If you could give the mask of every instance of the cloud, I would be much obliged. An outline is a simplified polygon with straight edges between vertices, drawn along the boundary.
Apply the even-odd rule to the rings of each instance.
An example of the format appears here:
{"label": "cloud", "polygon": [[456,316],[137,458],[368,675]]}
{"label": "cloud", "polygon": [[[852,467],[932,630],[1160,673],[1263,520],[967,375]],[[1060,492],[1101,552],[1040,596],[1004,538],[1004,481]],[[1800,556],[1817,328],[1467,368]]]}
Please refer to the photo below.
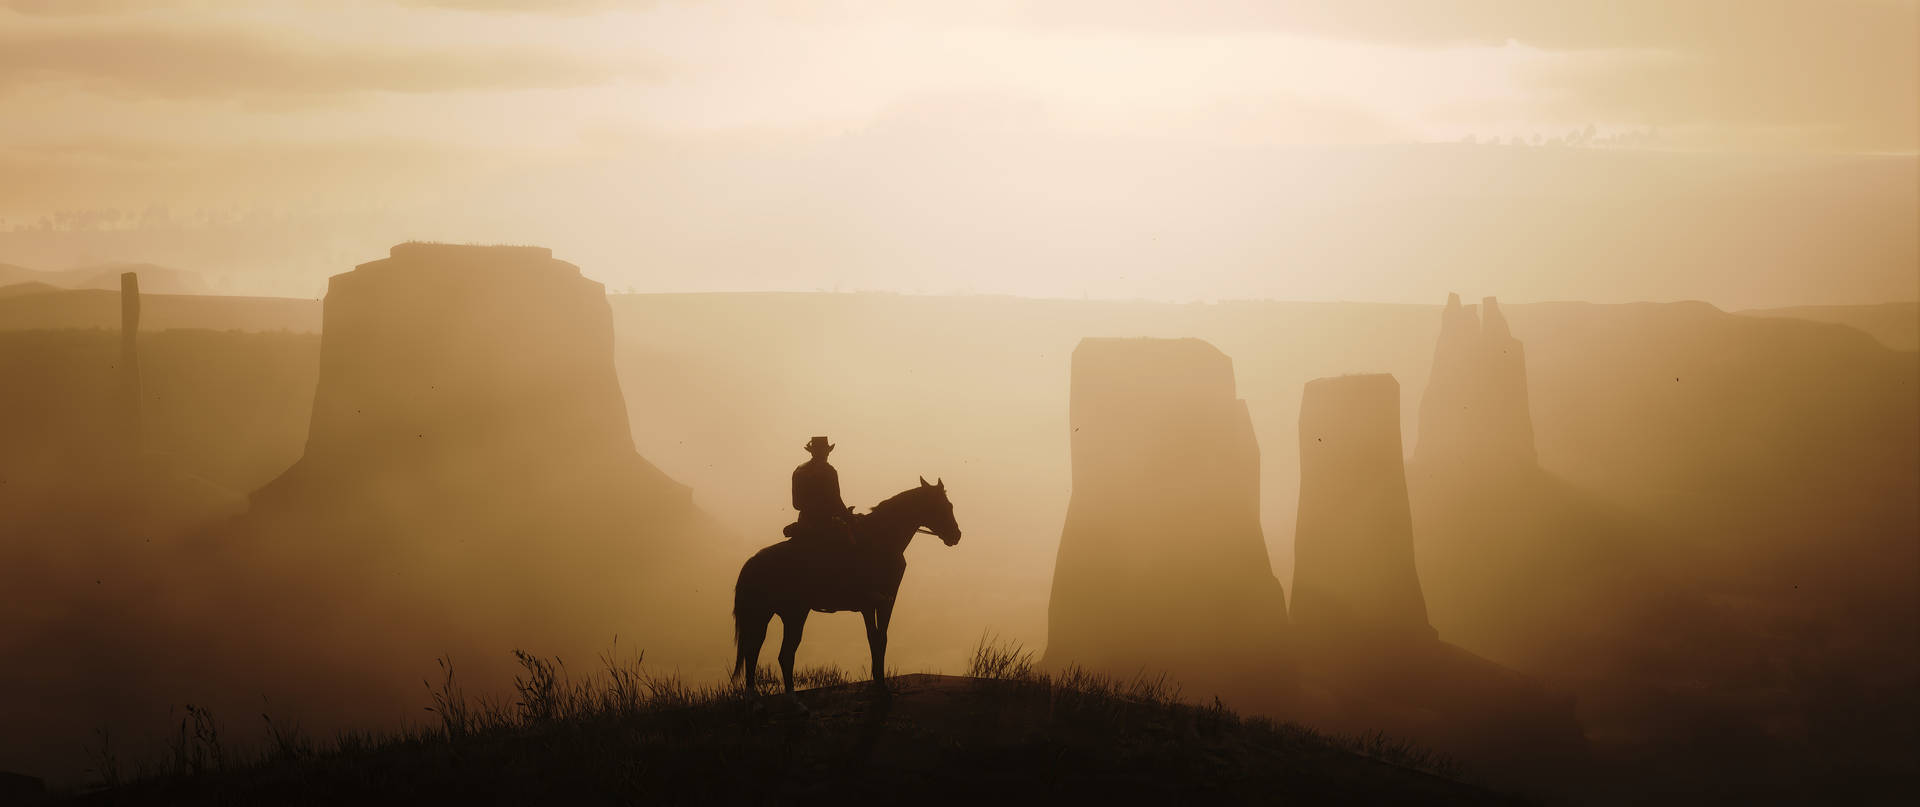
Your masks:
{"label": "cloud", "polygon": [[1420,48],[1524,45],[1568,57],[1522,78],[1539,93],[1539,107],[1562,122],[1612,121],[1617,124],[1720,129],[1728,140],[1751,142],[1757,133],[1788,133],[1800,146],[1908,151],[1920,149],[1920,103],[1920,4],[1909,0],[1557,0],[1548,3],[1507,0],[1344,0],[1338,4],[1297,0],[1197,0],[1172,6],[1141,0],[1054,0],[1027,7],[1021,16],[1028,24],[1166,34],[1220,33],[1268,30]]}
{"label": "cloud", "polygon": [[[16,12],[75,18],[1,17],[0,89],[34,86],[50,93],[86,87],[116,99],[243,99],[268,109],[351,93],[425,94],[443,92],[594,87],[628,93],[578,115],[634,116],[704,127],[858,122],[892,97],[991,90],[1073,101],[1066,113],[1098,117],[1118,129],[1159,126],[1158,118],[1206,108],[1214,122],[1171,120],[1165,126],[1256,130],[1252,139],[1319,142],[1345,134],[1367,143],[1387,137],[1452,139],[1465,132],[1533,133],[1573,129],[1686,131],[1695,146],[1718,148],[1770,145],[1815,150],[1908,151],[1920,149],[1919,3],[1909,0],[1348,0],[1336,3],[1301,0],[987,0],[965,4],[876,0],[687,4],[674,0],[371,0],[347,5],[316,0],[0,0]],[[637,43],[672,58],[675,82],[635,89],[625,79],[660,77],[658,67],[626,56]]]}
{"label": "cloud", "polygon": [[1571,120],[1599,117],[1630,124],[1701,129],[1723,142],[1748,145],[1912,152],[1920,145],[1920,5],[1908,1],[1772,2],[1670,4],[1678,9],[1663,29],[1650,11],[1596,32],[1563,32],[1557,42],[1617,49],[1606,53],[1591,53],[1528,77]]}
{"label": "cloud", "polygon": [[150,0],[5,0],[0,6],[21,14],[37,16],[83,16],[101,14],[115,14],[141,10],[158,4]]}
{"label": "cloud", "polygon": [[400,5],[424,8],[435,8],[464,11],[563,14],[581,14],[612,10],[649,8],[658,4],[659,0],[396,0]]}
{"label": "cloud", "polygon": [[45,144],[0,145],[0,202],[0,216],[15,222],[55,210],[111,207],[136,210],[155,203],[182,209],[228,209],[253,206],[417,204],[489,179],[499,172],[526,168],[513,154],[461,146],[427,138],[331,138],[306,141],[269,140],[213,144],[158,142],[131,133],[117,137],[74,139]]}
{"label": "cloud", "polygon": [[[1017,6],[1019,19],[1038,25],[1118,29],[1142,32],[1212,32],[1282,31],[1398,44],[1430,46],[1500,44],[1511,40],[1548,49],[1703,47],[1713,43],[1736,44],[1764,31],[1804,38],[1822,37],[1863,18],[1889,25],[1914,19],[1913,0],[1558,0],[1549,3],[1508,0],[1344,0],[1335,4],[1317,0],[1189,0],[1175,5],[1149,0],[1042,0]],[[1898,33],[1911,39],[1911,25]]]}
{"label": "cloud", "polygon": [[[250,5],[259,5],[258,0],[0,0],[0,7],[25,15],[56,17],[70,17],[181,10],[244,10]],[[652,7],[661,0],[387,0],[396,6],[484,12],[513,12],[559,14],[579,14],[610,10]],[[317,10],[337,10],[337,0],[307,0]]]}
{"label": "cloud", "polygon": [[126,95],[171,98],[250,96],[312,96],[370,91],[422,93],[465,90],[575,87],[607,83],[625,69],[557,51],[518,46],[469,44],[426,47],[319,41],[282,31],[228,28],[218,29],[151,28],[122,26],[105,28],[25,28],[0,32],[0,87],[55,80],[73,80],[95,89]]}
{"label": "cloud", "polygon": [[863,133],[891,137],[911,137],[934,143],[997,136],[1060,139],[1124,130],[1132,135],[1202,143],[1273,146],[1406,142],[1412,135],[1362,107],[1280,93],[1253,98],[1228,98],[1172,110],[1159,110],[1116,121],[1067,98],[1047,98],[987,92],[945,92],[912,93],[884,106]]}
{"label": "cloud", "polygon": [[1920,149],[1920,65],[1865,50],[1824,66],[1812,55],[1777,59],[1750,59],[1715,53],[1626,53],[1595,56],[1541,70],[1525,79],[1542,97],[1530,110],[1572,124],[1599,119],[1634,126],[1695,130],[1692,145],[1721,145],[1905,152]]}

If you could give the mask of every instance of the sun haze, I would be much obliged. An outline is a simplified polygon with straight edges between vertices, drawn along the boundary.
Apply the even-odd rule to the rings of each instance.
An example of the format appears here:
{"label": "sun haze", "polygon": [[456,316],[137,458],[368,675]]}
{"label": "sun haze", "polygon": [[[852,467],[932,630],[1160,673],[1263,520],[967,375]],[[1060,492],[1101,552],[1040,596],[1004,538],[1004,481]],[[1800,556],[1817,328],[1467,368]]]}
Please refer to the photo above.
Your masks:
{"label": "sun haze", "polygon": [[194,268],[221,292],[314,296],[339,268],[405,239],[548,244],[615,289],[965,291],[1076,298],[1429,301],[1448,290],[1435,275],[1502,290],[1509,299],[1697,299],[1736,308],[1915,300],[1920,139],[1916,4],[1908,0],[1501,3],[1493,0],[1314,2],[757,2],[603,1],[9,0],[0,11],[0,92],[12,122],[0,136],[0,252],[39,269],[135,259]]}
{"label": "sun haze", "polygon": [[0,801],[424,803],[1153,802],[1422,803],[1912,803],[1920,787],[1920,0],[1917,0],[0,0]]}

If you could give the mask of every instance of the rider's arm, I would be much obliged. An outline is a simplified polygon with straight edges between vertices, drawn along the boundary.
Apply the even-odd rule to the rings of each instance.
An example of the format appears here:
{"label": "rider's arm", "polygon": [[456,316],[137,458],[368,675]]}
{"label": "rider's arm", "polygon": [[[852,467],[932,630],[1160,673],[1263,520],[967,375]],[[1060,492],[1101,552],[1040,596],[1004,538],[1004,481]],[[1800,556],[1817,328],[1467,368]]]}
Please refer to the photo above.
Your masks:
{"label": "rider's arm", "polygon": [[825,476],[826,486],[831,495],[831,500],[834,506],[834,513],[842,512],[847,509],[842,498],[838,479],[837,470],[827,465]]}

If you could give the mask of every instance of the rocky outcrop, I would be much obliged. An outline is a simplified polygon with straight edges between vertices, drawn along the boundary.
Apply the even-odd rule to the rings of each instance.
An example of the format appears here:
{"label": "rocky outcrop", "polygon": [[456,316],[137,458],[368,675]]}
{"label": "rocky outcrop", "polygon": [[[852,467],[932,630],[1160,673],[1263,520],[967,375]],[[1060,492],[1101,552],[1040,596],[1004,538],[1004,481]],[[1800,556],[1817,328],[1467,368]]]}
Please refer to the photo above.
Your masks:
{"label": "rocky outcrop", "polygon": [[1301,487],[1296,535],[1292,633],[1305,687],[1321,695],[1301,713],[1317,725],[1341,731],[1383,731],[1442,749],[1509,783],[1530,783],[1547,770],[1557,776],[1582,764],[1586,746],[1569,697],[1549,691],[1531,678],[1440,640],[1430,621],[1416,561],[1414,528],[1400,429],[1400,387],[1392,375],[1374,374],[1315,379],[1305,386],[1300,417]]}
{"label": "rocky outcrop", "polygon": [[[374,656],[427,658],[462,649],[484,660],[514,647],[540,647],[579,658],[606,651],[615,636],[656,658],[689,664],[724,654],[725,579],[740,550],[693,505],[688,492],[636,452],[614,363],[611,317],[603,287],[542,248],[415,244],[396,245],[389,256],[332,278],[326,300],[317,386],[304,455],[286,472],[253,495],[250,512],[223,535],[225,576],[253,575],[273,582],[272,591],[227,594],[294,632],[352,630],[355,625],[380,624]],[[286,649],[286,659],[355,675],[386,674],[365,660],[303,657],[308,648]]]}
{"label": "rocky outcrop", "polygon": [[1282,587],[1273,575],[1259,519],[1259,452],[1245,403],[1236,397],[1232,359],[1198,339],[1088,339],[1083,340],[1073,354],[1070,409],[1073,487],[1059,551],[1050,604],[1047,664],[1076,664],[1129,676],[1144,671],[1165,671],[1194,691],[1239,692],[1272,691],[1281,657],[1286,608]]}
{"label": "rocky outcrop", "polygon": [[139,452],[142,444],[140,379],[138,356],[138,339],[140,316],[140,295],[138,275],[132,271],[121,275],[121,306],[122,310],[120,374],[121,378],[121,421],[119,428],[130,454]]}
{"label": "rocky outcrop", "polygon": [[1416,462],[1474,467],[1532,466],[1537,462],[1528,400],[1525,355],[1521,342],[1513,337],[1495,297],[1484,298],[1479,316],[1462,304],[1457,294],[1449,294],[1428,386],[1421,400]]}
{"label": "rocky outcrop", "polygon": [[1412,522],[1400,435],[1400,386],[1390,374],[1371,374],[1316,379],[1305,386],[1300,417],[1301,484],[1295,543],[1293,622],[1304,641],[1398,641],[1433,638],[1415,565]]}
{"label": "rocky outcrop", "polygon": [[1701,652],[1732,639],[1713,609],[1675,569],[1685,565],[1673,553],[1685,540],[1662,526],[1613,505],[1539,467],[1533,450],[1524,354],[1493,297],[1483,301],[1478,319],[1453,296],[1443,313],[1430,384],[1422,402],[1419,447],[1408,471],[1419,544],[1419,562],[1433,624],[1447,637],[1504,664],[1551,676],[1613,681],[1703,678],[1702,659],[1737,659],[1738,651]]}
{"label": "rocky outcrop", "polygon": [[305,453],[292,469],[256,494],[255,501],[291,500],[367,492],[398,493],[416,501],[469,496],[504,486],[518,487],[516,494],[595,494],[628,498],[647,508],[687,506],[688,492],[635,453],[622,394],[614,372],[611,316],[602,284],[582,277],[577,266],[553,259],[546,248],[407,243],[393,247],[389,256],[332,278],[325,303],[319,376]]}

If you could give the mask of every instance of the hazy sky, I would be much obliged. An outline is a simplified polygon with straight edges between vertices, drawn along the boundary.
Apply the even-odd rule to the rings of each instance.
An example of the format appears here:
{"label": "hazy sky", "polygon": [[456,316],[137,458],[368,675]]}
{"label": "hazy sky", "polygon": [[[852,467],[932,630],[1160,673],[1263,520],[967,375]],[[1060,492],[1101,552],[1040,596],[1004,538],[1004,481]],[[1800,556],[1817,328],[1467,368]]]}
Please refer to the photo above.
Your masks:
{"label": "hazy sky", "polygon": [[[582,0],[0,0],[0,228],[107,229],[112,233],[0,233],[0,261],[50,267],[90,260],[160,260],[213,272],[229,290],[302,293],[403,238],[544,243],[618,289],[860,288],[1168,298],[1268,297],[1430,300],[1439,286],[1497,284],[1507,297],[1703,298],[1734,305],[1914,298],[1913,242],[1914,157],[1920,146],[1920,0],[1476,0],[936,2],[730,2]],[[1299,222],[1337,209],[1397,232],[1469,207],[1549,195],[1583,219],[1627,201],[1742,188],[1749,182],[1782,199],[1819,196],[1825,206],[1768,208],[1747,225],[1827,227],[1836,200],[1870,222],[1808,235],[1812,244],[1873,242],[1825,287],[1803,282],[1782,262],[1746,289],[1724,267],[1690,285],[1667,277],[1650,286],[1594,281],[1556,257],[1634,232],[1612,216],[1533,251],[1489,250],[1500,229],[1427,237],[1405,255],[1354,255],[1350,239]],[[1453,150],[1408,157],[1384,146],[1468,140],[1534,144],[1549,156]],[[1718,262],[1753,257],[1711,241],[1667,245]],[[1692,155],[1681,164],[1594,157],[1596,151]],[[1734,234],[1741,226],[1690,208],[1700,230]],[[1366,155],[1392,154],[1392,173]]]}

